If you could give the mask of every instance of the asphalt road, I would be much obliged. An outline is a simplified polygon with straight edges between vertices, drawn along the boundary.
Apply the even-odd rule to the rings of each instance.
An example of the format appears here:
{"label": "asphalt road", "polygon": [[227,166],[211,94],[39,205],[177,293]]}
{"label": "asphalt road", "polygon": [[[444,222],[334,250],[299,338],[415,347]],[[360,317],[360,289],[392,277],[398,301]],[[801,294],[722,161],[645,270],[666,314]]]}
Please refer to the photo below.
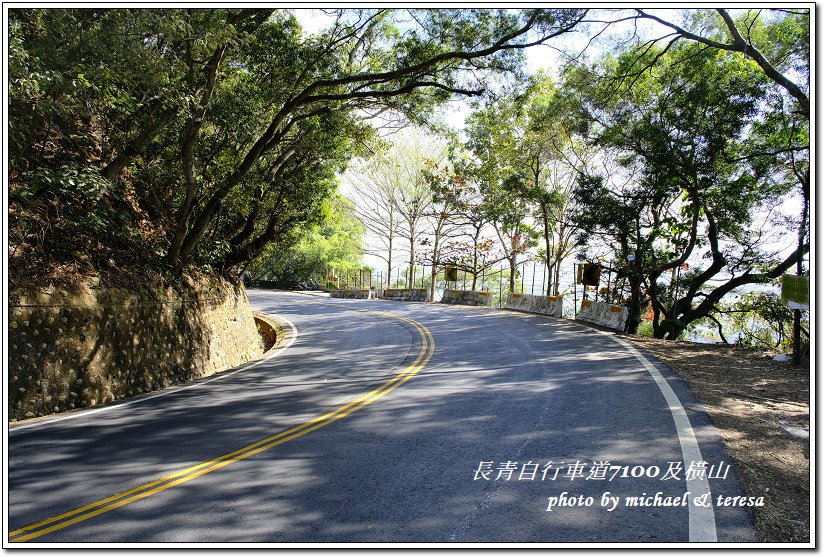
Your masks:
{"label": "asphalt road", "polygon": [[[746,508],[717,505],[717,496],[741,496],[740,484],[721,443],[713,427],[682,381],[649,355],[632,352],[610,335],[563,320],[492,309],[375,301],[333,300],[292,293],[249,291],[252,307],[295,325],[288,345],[254,366],[124,404],[10,427],[8,439],[8,540],[32,543],[136,543],[421,542],[425,543],[674,542],[753,542],[758,540]],[[711,491],[709,508],[694,502]]]}

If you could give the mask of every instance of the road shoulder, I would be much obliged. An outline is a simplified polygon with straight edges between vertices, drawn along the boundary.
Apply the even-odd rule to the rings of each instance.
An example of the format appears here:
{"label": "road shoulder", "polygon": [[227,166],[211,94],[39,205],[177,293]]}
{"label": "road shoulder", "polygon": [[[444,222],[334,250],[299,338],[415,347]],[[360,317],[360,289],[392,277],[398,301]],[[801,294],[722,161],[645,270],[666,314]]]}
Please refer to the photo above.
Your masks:
{"label": "road shoulder", "polygon": [[754,521],[762,537],[761,541],[776,543],[810,543],[810,438],[796,437],[790,432],[809,432],[809,399],[810,395],[809,360],[799,368],[793,368],[789,363],[775,362],[765,353],[736,347],[667,341],[624,335],[625,339],[664,362],[687,386],[706,411],[724,441],[727,451],[735,462],[747,496],[765,497],[765,506],[752,508]]}

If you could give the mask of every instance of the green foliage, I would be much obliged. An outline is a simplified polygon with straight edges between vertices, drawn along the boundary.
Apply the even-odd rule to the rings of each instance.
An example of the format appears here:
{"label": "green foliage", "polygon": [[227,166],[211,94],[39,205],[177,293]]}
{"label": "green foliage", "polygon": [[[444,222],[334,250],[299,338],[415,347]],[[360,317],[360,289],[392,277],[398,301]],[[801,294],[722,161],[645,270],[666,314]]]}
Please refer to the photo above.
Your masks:
{"label": "green foliage", "polygon": [[534,241],[525,221],[530,212],[529,200],[525,194],[526,180],[517,165],[517,155],[518,144],[516,136],[520,116],[516,107],[511,102],[499,102],[476,111],[468,118],[468,136],[467,147],[474,155],[474,161],[465,160],[459,169],[462,174],[477,183],[482,202],[481,207],[486,220],[495,226],[505,255],[512,265],[515,256],[532,246]]}
{"label": "green foliage", "polygon": [[[571,254],[576,244],[571,216],[577,210],[571,194],[577,175],[590,157],[579,138],[580,126],[570,114],[570,101],[547,74],[540,72],[530,79],[522,91],[476,110],[469,119],[467,147],[473,151],[476,164],[467,166],[484,196],[488,220],[497,224],[502,242],[507,243],[514,237],[530,240],[524,243],[502,246],[506,256],[513,265],[514,256],[537,244],[539,239],[543,240],[543,252],[550,271],[545,291],[551,293],[550,283],[555,283],[554,293],[559,293],[560,262]],[[529,218],[537,225],[526,233],[523,222]]]}
{"label": "green foliage", "polygon": [[112,183],[105,179],[94,168],[76,168],[64,164],[57,168],[38,168],[26,173],[25,180],[27,187],[17,190],[13,193],[22,199],[45,195],[51,193],[63,197],[70,198],[76,203],[81,205],[91,202],[99,201],[104,195],[113,189]]}
{"label": "green foliage", "polygon": [[159,44],[144,41],[142,37],[162,32],[163,24],[179,16],[175,10],[161,12],[153,10],[81,10],[32,8],[9,10],[9,118],[11,146],[15,155],[11,161],[11,173],[34,158],[68,160],[80,163],[93,163],[106,155],[107,146],[102,140],[113,146],[124,141],[129,133],[151,118],[151,112],[162,106],[182,102],[185,92],[179,90],[178,61],[164,52]]}
{"label": "green foliage", "polygon": [[[777,294],[766,291],[754,291],[742,295],[734,301],[721,303],[713,314],[715,320],[705,319],[695,322],[696,327],[716,328],[720,322],[722,329],[722,333],[727,341],[740,345],[755,348],[777,349],[787,351],[792,350],[792,334],[793,312],[786,303],[782,302]],[[802,326],[809,330],[809,316],[807,313],[802,321]]]}
{"label": "green foliage", "polygon": [[639,325],[636,334],[640,336],[650,338],[654,338],[654,329],[651,321],[642,321]]}
{"label": "green foliage", "polygon": [[[618,259],[636,256],[634,276],[644,277],[633,285],[638,290],[645,281],[655,316],[653,323],[657,337],[677,338],[688,324],[708,314],[723,295],[743,283],[766,282],[790,266],[792,259],[774,262],[772,253],[759,243],[765,214],[781,203],[791,189],[804,181],[805,144],[802,128],[781,103],[764,101],[784,96],[755,61],[739,53],[684,41],[664,46],[642,44],[599,60],[594,68],[578,68],[567,71],[565,85],[580,99],[578,113],[588,120],[599,145],[620,165],[611,176],[581,176],[575,196],[583,209],[577,222],[589,234],[604,234],[615,243]],[[680,293],[658,282],[662,274],[678,267],[701,252],[710,263],[699,266],[680,280]],[[730,277],[718,287],[709,283],[720,275]],[[637,315],[639,306],[629,312]]]}
{"label": "green foliage", "polygon": [[354,206],[348,199],[336,194],[326,201],[322,207],[322,214],[315,225],[301,227],[279,241],[268,246],[261,257],[255,261],[249,269],[255,278],[285,282],[300,282],[312,280],[319,284],[324,284],[327,271],[334,270],[339,274],[352,273],[363,268],[362,242],[365,229],[356,216]]}
{"label": "green foliage", "polygon": [[[228,273],[254,259],[272,242],[282,245],[298,230],[310,230],[325,214],[322,208],[336,188],[335,176],[374,139],[375,131],[365,119],[387,112],[416,123],[427,120],[436,106],[456,94],[482,95],[489,74],[504,71],[517,75],[527,38],[541,42],[572,29],[586,10],[498,10],[364,9],[338,10],[331,26],[314,35],[304,34],[293,11],[235,7],[226,9],[28,8],[9,10],[9,100],[10,186],[15,226],[16,258],[32,255],[31,229],[51,230],[37,241],[57,256],[70,244],[85,252],[97,250],[100,230],[112,226],[115,236],[140,236],[153,265],[162,262],[178,274],[184,265],[205,266]],[[84,211],[63,210],[75,203]]]}

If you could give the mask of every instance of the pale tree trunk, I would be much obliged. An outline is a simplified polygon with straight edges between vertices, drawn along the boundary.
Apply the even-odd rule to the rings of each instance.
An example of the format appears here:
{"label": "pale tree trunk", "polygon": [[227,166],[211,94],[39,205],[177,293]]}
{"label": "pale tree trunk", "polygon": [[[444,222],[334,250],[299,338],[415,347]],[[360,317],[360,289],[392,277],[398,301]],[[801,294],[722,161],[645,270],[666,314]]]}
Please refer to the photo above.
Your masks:
{"label": "pale tree trunk", "polygon": [[477,287],[478,265],[478,260],[477,243],[473,253],[473,277],[471,287],[471,291],[475,291]]}
{"label": "pale tree trunk", "polygon": [[440,243],[445,219],[442,212],[442,216],[438,219],[438,223],[434,230],[434,234],[432,258],[431,278],[430,291],[430,302],[434,302],[435,298],[435,284],[437,277],[437,271],[439,262]]}
{"label": "pale tree trunk", "polygon": [[472,267],[473,277],[472,286],[471,290],[475,291],[476,287],[478,270],[478,242],[480,237],[481,229],[480,227],[475,227],[475,233],[473,239],[473,262]]}
{"label": "pale tree trunk", "polygon": [[554,289],[553,296],[559,296],[560,292],[559,287],[561,264],[557,259],[555,263]]}
{"label": "pale tree trunk", "polygon": [[390,231],[389,235],[387,239],[388,247],[388,257],[387,261],[388,269],[386,281],[386,289],[391,288],[392,261],[393,245],[394,240],[394,236],[391,232],[392,228],[393,220],[392,216],[390,214]]}
{"label": "pale tree trunk", "polygon": [[430,302],[435,302],[435,284],[437,277],[437,267],[433,262],[431,273],[430,296]]}
{"label": "pale tree trunk", "polygon": [[555,262],[554,295],[558,296],[560,292],[559,285],[560,279],[561,263],[563,258],[566,241],[564,235],[566,228],[563,223],[560,223],[558,231],[558,241],[556,247],[555,258]]}
{"label": "pale tree trunk", "polygon": [[409,265],[408,282],[407,287],[410,289],[414,287],[415,273],[415,257],[416,253],[415,246],[415,226],[410,224],[410,230],[409,247],[410,251],[409,260]]}

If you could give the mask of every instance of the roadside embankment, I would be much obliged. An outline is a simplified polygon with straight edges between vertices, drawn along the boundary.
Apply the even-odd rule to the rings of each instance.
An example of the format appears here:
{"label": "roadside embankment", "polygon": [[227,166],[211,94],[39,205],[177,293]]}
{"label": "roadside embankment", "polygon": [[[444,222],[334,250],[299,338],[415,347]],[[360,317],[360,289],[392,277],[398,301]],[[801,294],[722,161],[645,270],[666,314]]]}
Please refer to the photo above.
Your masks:
{"label": "roadside embankment", "polygon": [[9,384],[8,397],[9,417],[12,421],[96,405],[145,393],[231,368],[261,356],[264,348],[244,289],[216,279],[204,280],[173,288],[158,288],[135,291],[125,289],[80,287],[62,290],[18,292],[9,308]]}
{"label": "roadside embankment", "polygon": [[648,351],[666,364],[688,383],[690,389],[707,411],[723,439],[743,481],[748,496],[766,498],[765,506],[752,508],[753,519],[766,543],[806,543],[810,541],[810,360],[806,358],[798,368],[787,362],[773,361],[771,352],[733,346],[662,340],[626,335],[625,339]]}

